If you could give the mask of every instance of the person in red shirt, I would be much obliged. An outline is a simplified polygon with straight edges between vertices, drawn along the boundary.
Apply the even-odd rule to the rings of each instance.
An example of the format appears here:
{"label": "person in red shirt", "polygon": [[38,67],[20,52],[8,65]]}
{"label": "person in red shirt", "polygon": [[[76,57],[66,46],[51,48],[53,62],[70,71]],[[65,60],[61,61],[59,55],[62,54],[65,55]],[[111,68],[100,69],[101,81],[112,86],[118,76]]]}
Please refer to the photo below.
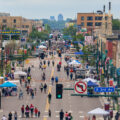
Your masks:
{"label": "person in red shirt", "polygon": [[32,104],[30,105],[31,117],[33,117],[34,107]]}
{"label": "person in red shirt", "polygon": [[34,111],[35,113],[36,118],[37,117],[38,111],[38,109],[36,107]]}
{"label": "person in red shirt", "polygon": [[65,115],[65,120],[68,120],[68,112],[66,112]]}

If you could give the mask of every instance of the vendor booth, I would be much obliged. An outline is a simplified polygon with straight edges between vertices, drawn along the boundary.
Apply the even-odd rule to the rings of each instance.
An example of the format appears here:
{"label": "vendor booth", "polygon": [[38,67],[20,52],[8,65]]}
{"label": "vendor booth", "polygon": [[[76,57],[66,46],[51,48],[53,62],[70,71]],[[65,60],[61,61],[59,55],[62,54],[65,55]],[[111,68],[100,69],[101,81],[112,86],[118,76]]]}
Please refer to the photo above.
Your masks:
{"label": "vendor booth", "polygon": [[17,85],[10,82],[6,82],[2,84],[1,83],[0,88],[2,88],[2,95],[5,96],[16,96],[17,94]]}

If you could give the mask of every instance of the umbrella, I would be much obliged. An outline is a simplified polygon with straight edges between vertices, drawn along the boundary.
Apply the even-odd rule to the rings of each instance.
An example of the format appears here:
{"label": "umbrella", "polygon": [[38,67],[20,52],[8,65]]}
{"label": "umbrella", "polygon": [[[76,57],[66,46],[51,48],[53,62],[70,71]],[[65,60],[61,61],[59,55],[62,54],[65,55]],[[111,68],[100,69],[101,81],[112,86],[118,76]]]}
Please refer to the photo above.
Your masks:
{"label": "umbrella", "polygon": [[80,52],[76,52],[73,54],[78,55],[83,55],[84,54],[81,50]]}
{"label": "umbrella", "polygon": [[17,71],[13,74],[15,75],[26,76],[28,74],[25,72],[21,71]]}
{"label": "umbrella", "polygon": [[10,82],[6,82],[2,84],[1,83],[0,87],[16,87],[17,85]]}
{"label": "umbrella", "polygon": [[73,60],[73,61],[68,64],[70,65],[80,65],[81,63],[77,60]]}
{"label": "umbrella", "polygon": [[92,81],[90,82],[96,83],[97,81],[97,80],[90,78],[86,78],[82,80],[86,82]]}
{"label": "umbrella", "polygon": [[105,111],[106,110],[99,108],[97,108],[89,112],[88,113],[88,114],[93,115],[109,115],[109,112]]}
{"label": "umbrella", "polygon": [[91,81],[88,81],[87,86],[90,87],[96,87],[99,86],[95,83]]}

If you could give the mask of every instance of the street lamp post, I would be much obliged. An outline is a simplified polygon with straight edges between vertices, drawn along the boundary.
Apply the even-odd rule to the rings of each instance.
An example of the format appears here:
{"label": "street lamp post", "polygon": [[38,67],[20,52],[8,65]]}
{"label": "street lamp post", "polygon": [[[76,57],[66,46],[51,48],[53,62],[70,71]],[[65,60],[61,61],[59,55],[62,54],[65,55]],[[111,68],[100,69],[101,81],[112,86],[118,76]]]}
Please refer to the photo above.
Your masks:
{"label": "street lamp post", "polygon": [[[108,86],[109,88],[109,82],[110,70],[110,65],[109,67],[107,76],[107,80]],[[108,101],[110,101],[110,98],[108,96]],[[109,91],[108,94],[109,96]]]}

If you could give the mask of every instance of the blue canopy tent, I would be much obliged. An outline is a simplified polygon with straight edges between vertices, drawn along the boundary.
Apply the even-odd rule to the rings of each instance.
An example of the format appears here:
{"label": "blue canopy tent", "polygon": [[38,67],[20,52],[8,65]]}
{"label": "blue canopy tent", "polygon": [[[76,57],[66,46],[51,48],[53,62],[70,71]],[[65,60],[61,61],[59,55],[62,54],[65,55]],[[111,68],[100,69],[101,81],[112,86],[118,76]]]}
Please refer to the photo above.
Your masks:
{"label": "blue canopy tent", "polygon": [[91,81],[88,81],[87,84],[88,87],[96,87],[99,86],[95,83]]}
{"label": "blue canopy tent", "polygon": [[10,82],[6,82],[2,84],[1,83],[0,87],[17,87],[17,85]]}
{"label": "blue canopy tent", "polygon": [[83,55],[84,54],[81,50],[80,52],[76,52],[73,54],[78,55]]}

